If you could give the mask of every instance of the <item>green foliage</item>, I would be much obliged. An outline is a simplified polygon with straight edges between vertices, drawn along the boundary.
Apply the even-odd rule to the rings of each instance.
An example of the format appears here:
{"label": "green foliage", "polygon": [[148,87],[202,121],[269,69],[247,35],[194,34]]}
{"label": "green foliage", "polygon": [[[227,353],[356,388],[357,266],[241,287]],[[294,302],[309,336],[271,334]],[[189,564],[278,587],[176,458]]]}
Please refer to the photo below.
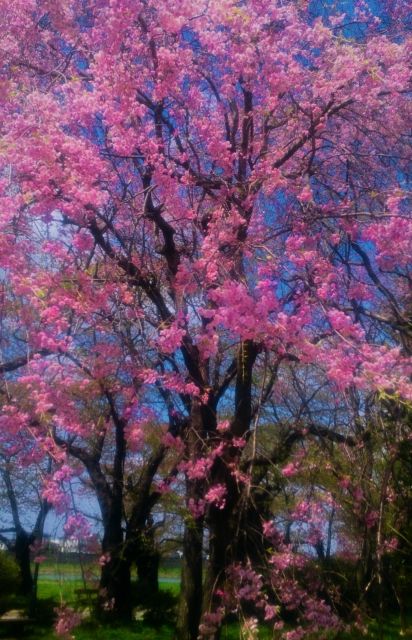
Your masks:
{"label": "green foliage", "polygon": [[17,594],[20,586],[20,572],[16,563],[9,553],[1,551],[0,554],[0,610],[5,610],[9,605],[11,598]]}

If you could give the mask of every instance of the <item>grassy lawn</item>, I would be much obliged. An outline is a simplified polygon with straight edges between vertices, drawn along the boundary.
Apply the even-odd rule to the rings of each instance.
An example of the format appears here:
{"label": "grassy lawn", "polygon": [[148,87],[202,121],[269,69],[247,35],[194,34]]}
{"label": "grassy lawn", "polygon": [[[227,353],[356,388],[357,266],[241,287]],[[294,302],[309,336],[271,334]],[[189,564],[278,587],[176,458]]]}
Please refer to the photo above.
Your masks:
{"label": "grassy lawn", "polygon": [[[76,640],[112,640],[173,640],[174,631],[171,626],[152,627],[142,622],[138,622],[125,626],[120,626],[112,627],[95,623],[86,623],[72,632]],[[23,636],[27,640],[58,640],[50,627],[37,625],[31,629],[28,629],[28,633]],[[222,634],[222,640],[239,640],[239,629],[237,625],[231,625],[224,627]],[[273,637],[271,632],[267,629],[262,629],[259,634],[259,640],[271,640]]]}
{"label": "grassy lawn", "polygon": [[[412,639],[412,614],[408,616],[408,628],[405,634],[401,636],[400,629],[399,616],[392,616],[384,619],[382,623],[377,620],[372,620],[368,626],[367,638],[371,640],[399,640],[399,638],[407,638]],[[342,634],[339,636],[339,640],[363,640],[366,636],[360,632],[355,631],[349,634]]]}
{"label": "grassy lawn", "polygon": [[[125,626],[111,627],[94,622],[84,624],[72,633],[76,640],[113,640],[173,640],[173,630],[172,626],[152,627],[142,622],[138,622]],[[394,619],[385,621],[382,627],[382,631],[380,635],[377,622],[372,622],[366,636],[360,633],[355,632],[348,634],[329,635],[330,640],[360,640],[366,638],[380,640],[399,640],[400,636],[398,621]],[[23,636],[27,640],[57,640],[49,626],[36,625]],[[222,632],[221,640],[239,640],[239,625],[227,625]],[[272,630],[262,627],[259,632],[259,640],[275,640],[280,636],[274,636]],[[319,636],[315,635],[311,640],[318,640]],[[412,634],[403,636],[412,639]]]}
{"label": "grassy lawn", "polygon": [[[173,629],[169,627],[152,628],[142,623],[135,623],[135,625],[111,627],[100,625],[95,623],[84,625],[75,630],[73,634],[76,640],[106,640],[140,640],[172,640],[173,634]],[[56,640],[56,636],[49,627],[36,626],[28,634],[23,637],[27,640]]]}
{"label": "grassy lawn", "polygon": [[[138,622],[128,626],[111,627],[94,623],[85,624],[74,631],[73,634],[76,640],[111,640],[173,640],[173,629],[169,626],[165,626],[153,628],[143,623]],[[366,636],[358,633],[331,635],[329,640],[359,640],[363,639],[392,640],[400,640],[399,627],[395,620],[384,623],[381,635],[377,635],[378,631],[376,623],[372,623]],[[54,633],[48,628],[39,626],[32,630],[31,634],[23,636],[29,640],[56,640]],[[222,632],[221,640],[239,640],[239,629],[237,625],[225,626]],[[273,636],[271,630],[262,628],[259,633],[259,640],[275,640],[279,636]],[[315,635],[311,640],[318,640],[319,636]],[[412,635],[406,635],[405,638],[411,638]]]}
{"label": "grassy lawn", "polygon": [[[83,572],[78,562],[55,562],[52,560],[47,560],[40,565],[38,588],[38,595],[39,599],[45,599],[54,598],[57,602],[64,601],[67,603],[73,603],[76,599],[76,590],[84,589],[83,575],[85,576],[88,587],[93,586],[97,588],[100,569],[95,563],[85,563],[83,566]],[[178,595],[180,587],[180,567],[175,567],[161,566],[159,573],[160,588],[171,591],[174,595]]]}
{"label": "grassy lawn", "polygon": [[[61,562],[50,560],[46,560],[40,564],[40,568],[39,575],[52,573],[58,575],[81,575],[81,568],[79,562]],[[94,563],[84,563],[83,566],[84,570],[92,569],[96,572],[98,572],[98,566]]]}
{"label": "grassy lawn", "polygon": [[[40,579],[43,575],[64,576],[71,578],[77,576],[81,577],[82,573],[81,568],[78,562],[55,562],[51,559],[41,563],[39,573]],[[176,566],[161,565],[159,571],[160,578],[165,578],[180,579],[180,568]],[[89,572],[98,577],[100,573],[100,567],[95,563],[83,563],[83,570],[86,574]]]}
{"label": "grassy lawn", "polygon": [[[53,598],[57,602],[63,601],[69,604],[75,603],[77,595],[76,591],[85,588],[81,579],[68,582],[61,580],[52,580],[40,579],[38,585],[38,598],[41,600]],[[179,594],[180,587],[179,583],[172,581],[171,583],[165,579],[160,582],[160,589],[170,591],[175,595]]]}
{"label": "grassy lawn", "polygon": [[49,599],[53,598],[56,602],[64,601],[68,603],[74,602],[76,598],[75,590],[83,588],[83,582],[79,580],[67,582],[63,580],[46,580],[40,579],[38,585],[38,598],[41,600]]}
{"label": "grassy lawn", "polygon": [[[29,640],[56,640],[50,622],[53,613],[53,608],[63,602],[76,607],[79,603],[79,594],[75,592],[84,588],[81,571],[79,565],[74,563],[60,563],[46,562],[41,566],[38,587],[38,595],[41,609],[47,613],[43,623],[35,624],[19,637]],[[84,623],[78,628],[74,630],[73,634],[76,640],[133,640],[173,640],[173,628],[169,625],[153,627],[142,621],[135,622],[129,625],[113,627],[93,621]],[[382,625],[377,621],[371,620],[366,636],[359,632],[331,634],[328,640],[362,640],[366,637],[371,640],[395,640],[400,638],[399,618],[395,616],[385,619]],[[179,579],[179,569],[175,567],[160,567],[160,589],[168,591],[177,596],[180,588]],[[240,636],[238,624],[227,624],[222,631],[222,640],[238,640]],[[278,636],[268,627],[262,626],[259,632],[259,640],[277,640]],[[6,629],[0,629],[0,638],[9,638],[15,635]],[[411,633],[402,637],[412,639],[412,613],[409,619]],[[310,640],[319,640],[317,635]],[[81,605],[84,609],[87,604]],[[90,566],[84,568],[94,569]]]}

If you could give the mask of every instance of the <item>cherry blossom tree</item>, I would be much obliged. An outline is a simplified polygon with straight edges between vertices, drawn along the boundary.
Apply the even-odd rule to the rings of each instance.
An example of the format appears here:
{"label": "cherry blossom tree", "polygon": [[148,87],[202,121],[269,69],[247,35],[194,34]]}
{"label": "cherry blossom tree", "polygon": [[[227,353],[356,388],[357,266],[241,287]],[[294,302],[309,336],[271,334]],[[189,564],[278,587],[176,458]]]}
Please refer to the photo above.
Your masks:
{"label": "cherry blossom tree", "polygon": [[[29,353],[36,353],[21,384],[33,385],[33,415],[56,451],[82,459],[100,487],[98,451],[105,425],[80,419],[79,398],[89,395],[104,403],[115,448],[110,499],[101,511],[116,507],[116,534],[106,544],[110,557],[120,557],[123,543],[121,510],[127,452],[141,447],[145,421],[169,422],[162,446],[182,451],[181,473],[185,475],[187,516],[178,633],[180,638],[217,637],[230,581],[253,581],[256,599],[261,588],[258,576],[248,570],[250,502],[258,430],[265,428],[264,408],[276,395],[292,363],[317,366],[330,390],[346,399],[352,387],[369,394],[380,391],[410,401],[410,267],[412,226],[408,208],[408,141],[405,133],[410,115],[410,46],[403,3],[390,2],[384,22],[369,14],[363,2],[355,2],[354,13],[315,15],[307,3],[264,0],[139,1],[21,0],[12,6],[2,1],[1,63],[2,155],[2,265],[27,309],[25,342]],[[328,618],[327,610],[296,588],[290,593],[321,629]],[[204,585],[202,555],[204,526],[208,529],[209,557]],[[327,435],[330,425],[295,422],[294,432],[308,428]],[[122,594],[113,590],[107,599],[115,612],[121,610]],[[95,453],[77,449],[75,438],[89,438]],[[328,438],[346,438],[335,424]]]}

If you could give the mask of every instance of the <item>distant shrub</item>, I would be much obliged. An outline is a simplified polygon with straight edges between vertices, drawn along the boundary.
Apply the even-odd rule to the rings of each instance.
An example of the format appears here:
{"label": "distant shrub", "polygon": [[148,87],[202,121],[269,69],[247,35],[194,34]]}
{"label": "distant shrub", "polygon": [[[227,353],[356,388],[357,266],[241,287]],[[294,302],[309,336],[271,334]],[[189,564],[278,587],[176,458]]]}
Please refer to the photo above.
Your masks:
{"label": "distant shrub", "polygon": [[158,592],[157,596],[147,603],[148,608],[144,615],[143,620],[148,624],[154,626],[161,626],[165,624],[172,623],[174,620],[176,612],[177,598],[171,591],[163,590]]}
{"label": "distant shrub", "polygon": [[0,550],[0,606],[3,610],[11,598],[16,595],[20,586],[20,572],[16,563],[9,553]]}

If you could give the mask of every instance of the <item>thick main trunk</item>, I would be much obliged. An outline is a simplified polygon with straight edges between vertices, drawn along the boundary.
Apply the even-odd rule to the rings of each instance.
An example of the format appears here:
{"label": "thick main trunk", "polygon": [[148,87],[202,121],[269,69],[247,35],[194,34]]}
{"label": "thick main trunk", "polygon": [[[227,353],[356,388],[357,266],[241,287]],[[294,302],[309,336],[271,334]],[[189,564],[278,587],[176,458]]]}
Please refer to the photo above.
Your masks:
{"label": "thick main trunk", "polygon": [[[203,572],[203,532],[204,528],[203,517],[195,518],[189,515],[186,519],[184,532],[181,586],[176,633],[178,640],[196,640],[199,635],[199,628],[202,610],[203,588],[202,582]],[[207,408],[194,398],[192,402],[190,423],[186,437],[186,459],[194,461],[203,455],[204,433],[216,423]],[[197,504],[204,496],[204,481],[186,478],[186,503],[189,513],[192,504]]]}
{"label": "thick main trunk", "polygon": [[144,594],[151,597],[156,595],[159,590],[158,573],[159,575],[159,565],[160,557],[158,552],[154,551],[149,553],[146,555],[142,555],[136,560],[138,580],[138,589],[139,593]]}
{"label": "thick main trunk", "polygon": [[[203,621],[208,629],[207,618],[208,614],[216,612],[221,604],[219,594],[220,589],[224,586],[227,567],[237,559],[240,529],[239,528],[239,513],[240,489],[228,470],[225,461],[218,461],[215,468],[215,478],[220,482],[224,483],[226,487],[225,505],[222,510],[214,506],[209,509],[208,516],[209,542],[209,556],[204,587],[202,607]],[[214,624],[210,627],[216,630],[209,631],[206,637],[211,640],[217,640],[220,636],[220,628],[218,624]]]}
{"label": "thick main trunk", "polygon": [[[266,557],[268,544],[264,537],[263,530],[263,518],[267,505],[267,498],[264,492],[255,492],[250,496],[245,486],[242,490],[231,478],[226,479],[227,492],[225,508],[221,510],[214,508],[210,510],[208,519],[209,533],[209,559],[204,587],[203,604],[203,614],[207,620],[207,613],[216,613],[221,605],[220,592],[225,590],[225,583],[228,567],[234,563],[250,563],[254,569],[263,574],[267,569]],[[220,636],[220,627],[218,623],[209,625],[211,629],[205,637],[209,640],[218,640]]]}
{"label": "thick main trunk", "polygon": [[187,520],[185,527],[183,546],[183,559],[181,579],[181,586],[176,633],[178,640],[197,640],[199,633],[199,627],[201,615],[202,603],[202,548],[203,526],[202,521],[196,520],[197,521]]}
{"label": "thick main trunk", "polygon": [[104,534],[102,544],[102,564],[99,595],[101,612],[110,619],[130,619],[132,610],[131,593],[131,581],[130,560],[125,552],[125,546],[122,525],[122,503],[112,500],[112,505],[110,517],[104,521]]}
{"label": "thick main trunk", "polygon": [[219,598],[215,595],[225,578],[225,571],[230,562],[232,555],[232,551],[231,547],[233,540],[234,528],[229,513],[224,517],[219,517],[220,514],[210,521],[209,528],[209,555],[204,586],[203,601],[203,614],[215,612],[219,605]]}
{"label": "thick main trunk", "polygon": [[127,555],[131,564],[136,563],[138,581],[137,586],[138,599],[142,602],[153,603],[159,588],[158,579],[160,556],[155,539],[155,525],[151,514],[154,506],[161,496],[160,492],[151,490],[153,479],[165,455],[165,447],[162,445],[153,451],[145,467],[141,473],[138,483],[134,487],[134,499],[127,523],[126,538]]}
{"label": "thick main trunk", "polygon": [[17,532],[14,550],[15,558],[20,570],[20,594],[27,596],[32,593],[33,585],[33,579],[31,570],[30,553],[30,547],[34,540],[34,536],[30,535],[23,528]]}
{"label": "thick main trunk", "polygon": [[[203,614],[214,613],[220,604],[217,593],[225,579],[226,570],[233,562],[242,561],[253,551],[249,539],[250,527],[246,526],[248,521],[249,497],[231,471],[240,465],[241,453],[238,447],[233,445],[231,438],[243,438],[249,432],[252,416],[252,378],[253,368],[258,352],[258,347],[250,339],[239,344],[236,367],[235,410],[231,425],[226,448],[223,457],[216,458],[211,474],[211,485],[221,484],[226,488],[225,503],[224,508],[211,507],[208,516],[209,538],[209,559],[203,599]],[[219,638],[219,629],[209,637]]]}
{"label": "thick main trunk", "polygon": [[139,535],[136,547],[135,559],[137,570],[137,589],[139,597],[142,601],[154,602],[154,599],[159,590],[159,584],[158,580],[160,555],[155,543],[153,529],[149,526]]}
{"label": "thick main trunk", "polygon": [[115,548],[112,545],[104,549],[103,563],[100,581],[100,605],[102,613],[106,614],[108,618],[129,620],[131,616],[132,605],[131,600],[131,579],[130,564],[128,560],[124,557],[122,544]]}

